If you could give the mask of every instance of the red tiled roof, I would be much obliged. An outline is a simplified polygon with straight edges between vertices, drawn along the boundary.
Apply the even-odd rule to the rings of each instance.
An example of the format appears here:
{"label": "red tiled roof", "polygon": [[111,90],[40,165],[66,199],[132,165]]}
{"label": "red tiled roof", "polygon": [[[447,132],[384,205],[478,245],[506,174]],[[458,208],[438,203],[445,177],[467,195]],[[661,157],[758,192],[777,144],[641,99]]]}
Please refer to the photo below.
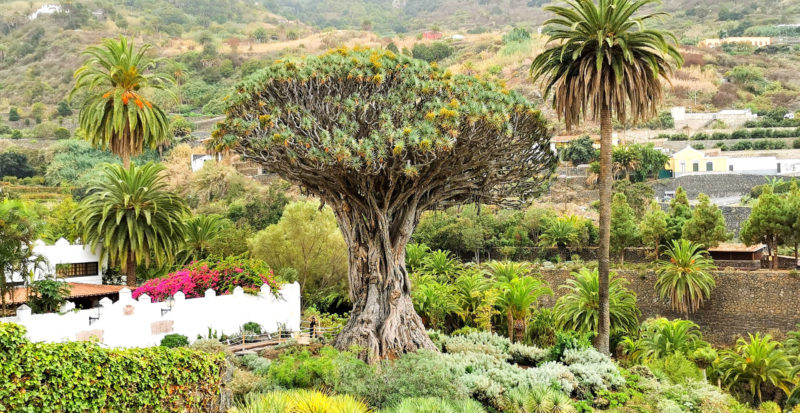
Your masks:
{"label": "red tiled roof", "polygon": [[[125,286],[113,285],[104,285],[94,284],[76,283],[70,282],[70,298],[101,296],[117,293]],[[24,287],[18,287],[13,290],[12,294],[6,296],[6,303],[17,303],[21,304],[27,302],[27,289]]]}

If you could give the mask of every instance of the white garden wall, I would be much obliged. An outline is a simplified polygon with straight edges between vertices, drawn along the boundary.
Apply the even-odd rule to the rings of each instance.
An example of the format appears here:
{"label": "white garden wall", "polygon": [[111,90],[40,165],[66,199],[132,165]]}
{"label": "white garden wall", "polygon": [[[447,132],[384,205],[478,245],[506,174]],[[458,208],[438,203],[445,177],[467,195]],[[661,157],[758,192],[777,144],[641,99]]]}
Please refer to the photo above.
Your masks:
{"label": "white garden wall", "polygon": [[96,309],[74,311],[69,301],[62,309],[62,314],[31,314],[29,308],[24,305],[18,308],[16,317],[4,318],[0,321],[17,323],[25,326],[29,340],[37,342],[57,342],[95,339],[108,347],[143,347],[159,345],[162,338],[167,334],[175,333],[185,335],[193,342],[199,335],[206,337],[210,328],[220,334],[232,334],[238,332],[245,322],[256,322],[269,332],[276,332],[282,324],[290,331],[299,331],[301,315],[299,283],[282,286],[277,298],[273,296],[266,284],[258,295],[245,294],[241,287],[237,287],[231,295],[217,296],[213,290],[208,290],[205,297],[189,299],[184,298],[183,293],[177,292],[172,310],[163,315],[161,310],[168,307],[164,302],[151,303],[147,295],[140,296],[138,300],[132,300],[130,289],[122,289],[119,294],[120,299],[113,303],[107,297],[99,302],[103,308],[99,319],[89,325],[89,317],[98,315]]}

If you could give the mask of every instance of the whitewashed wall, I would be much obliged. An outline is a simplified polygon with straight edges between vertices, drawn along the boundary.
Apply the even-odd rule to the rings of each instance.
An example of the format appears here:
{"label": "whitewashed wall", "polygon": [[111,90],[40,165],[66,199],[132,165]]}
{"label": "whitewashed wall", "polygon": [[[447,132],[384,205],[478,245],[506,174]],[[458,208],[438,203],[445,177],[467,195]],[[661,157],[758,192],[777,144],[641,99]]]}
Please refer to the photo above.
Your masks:
{"label": "whitewashed wall", "polygon": [[162,338],[167,334],[175,333],[187,336],[193,342],[198,335],[207,336],[209,327],[221,334],[232,334],[238,332],[244,323],[255,322],[268,332],[276,332],[281,324],[291,331],[299,331],[301,314],[299,283],[282,286],[277,299],[266,285],[258,295],[245,294],[241,287],[237,287],[231,295],[217,296],[213,290],[208,290],[205,297],[189,299],[184,298],[182,293],[176,294],[174,308],[162,316],[161,309],[168,306],[163,302],[152,303],[147,295],[140,296],[138,300],[132,300],[130,290],[124,289],[119,292],[120,299],[113,303],[107,298],[100,301],[103,309],[100,319],[89,325],[89,317],[98,314],[96,309],[74,311],[68,302],[62,309],[62,314],[41,314],[31,315],[29,307],[23,305],[17,311],[17,316],[1,319],[0,321],[19,323],[27,328],[27,337],[34,342],[57,342],[94,339],[109,347],[143,347],[159,345]]}
{"label": "whitewashed wall", "polygon": [[[94,284],[102,284],[102,275],[105,270],[105,260],[101,260],[101,254],[99,245],[94,251],[89,245],[72,244],[62,237],[52,245],[46,245],[44,241],[40,240],[35,241],[33,245],[33,253],[36,255],[45,259],[44,265],[35,269],[34,272],[36,280],[40,280],[56,274],[56,265],[93,262],[98,262],[98,274],[81,277],[70,277],[64,280],[71,282]],[[23,277],[17,273],[12,273],[10,277],[9,281],[14,282],[24,282]]]}

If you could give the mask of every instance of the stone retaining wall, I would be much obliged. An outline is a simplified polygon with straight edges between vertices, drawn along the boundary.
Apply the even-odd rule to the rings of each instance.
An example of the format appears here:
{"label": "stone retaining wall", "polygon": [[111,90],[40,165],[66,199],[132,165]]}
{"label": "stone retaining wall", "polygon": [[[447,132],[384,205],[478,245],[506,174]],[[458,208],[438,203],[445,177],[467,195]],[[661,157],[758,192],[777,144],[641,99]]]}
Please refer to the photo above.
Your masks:
{"label": "stone retaining wall", "polygon": [[730,173],[712,173],[702,174],[697,174],[685,175],[675,178],[662,179],[651,183],[655,192],[655,196],[659,199],[663,199],[665,191],[675,191],[679,185],[685,190],[690,199],[696,199],[699,193],[703,193],[712,198],[742,196],[749,193],[752,187],[766,183],[770,176]]}

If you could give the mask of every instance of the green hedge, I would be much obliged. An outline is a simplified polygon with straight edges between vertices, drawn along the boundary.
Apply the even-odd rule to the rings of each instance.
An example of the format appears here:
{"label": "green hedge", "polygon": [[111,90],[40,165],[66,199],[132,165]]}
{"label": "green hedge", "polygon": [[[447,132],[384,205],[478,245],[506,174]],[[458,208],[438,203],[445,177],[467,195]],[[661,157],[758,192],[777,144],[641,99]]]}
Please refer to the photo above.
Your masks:
{"label": "green hedge", "polygon": [[101,411],[156,412],[217,411],[225,360],[222,354],[214,355],[184,348],[172,349],[161,347],[125,349],[107,349],[89,342],[45,343],[31,343],[25,337],[25,327],[10,323],[0,323],[0,412],[97,412]]}

